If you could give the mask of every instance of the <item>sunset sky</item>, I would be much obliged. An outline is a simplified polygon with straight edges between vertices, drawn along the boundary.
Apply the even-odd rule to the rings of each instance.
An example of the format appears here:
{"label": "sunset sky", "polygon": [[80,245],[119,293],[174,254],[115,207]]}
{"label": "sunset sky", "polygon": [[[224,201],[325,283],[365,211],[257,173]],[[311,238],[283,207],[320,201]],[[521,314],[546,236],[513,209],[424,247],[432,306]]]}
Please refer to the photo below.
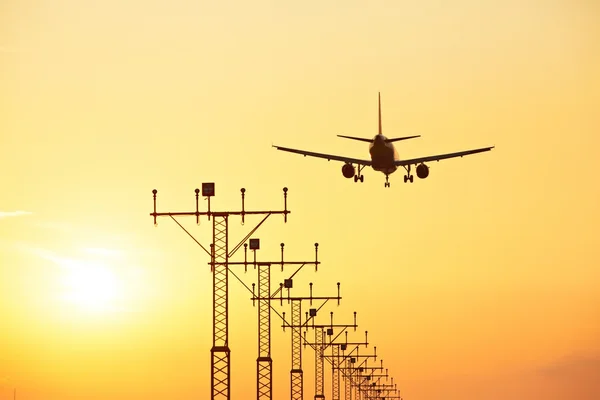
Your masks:
{"label": "sunset sky", "polygon": [[[274,215],[254,235],[261,239],[260,260],[278,259],[280,242],[285,242],[287,260],[312,259],[318,241],[321,267],[306,267],[294,281],[293,295],[308,295],[308,282],[314,282],[315,295],[336,295],[336,282],[341,282],[342,305],[326,305],[321,321],[333,310],[336,323],[350,323],[356,310],[359,327],[348,339],[362,340],[365,329],[406,400],[596,399],[600,397],[600,156],[600,4],[592,0],[504,1],[274,1],[4,0],[0,6],[0,400],[11,399],[15,387],[20,400],[86,400],[209,399],[212,332],[212,279],[206,255],[170,218],[152,222],[152,189],[158,189],[158,211],[193,211],[194,189],[204,182],[216,182],[213,210],[239,210],[241,186],[246,188],[247,209],[281,209],[283,186],[289,187],[289,220]],[[491,152],[430,164],[429,178],[405,185],[402,170],[390,176],[391,188],[384,188],[385,176],[366,167],[362,184],[342,177],[341,163],[276,151],[272,144],[368,159],[368,144],[337,138],[338,134],[372,138],[377,132],[377,91],[382,95],[383,133],[389,137],[423,135],[396,145],[402,159],[496,145]],[[230,331],[232,399],[256,398],[257,312],[242,284],[230,279]],[[289,398],[290,335],[273,316],[273,398]],[[231,218],[230,243],[234,246],[260,219]],[[179,219],[206,247],[211,241],[211,222]],[[304,350],[304,398],[314,398],[314,355]],[[248,285],[256,281],[256,270],[236,270]],[[274,270],[272,280],[278,283],[291,272]],[[331,398],[329,368],[326,364],[326,398]]]}

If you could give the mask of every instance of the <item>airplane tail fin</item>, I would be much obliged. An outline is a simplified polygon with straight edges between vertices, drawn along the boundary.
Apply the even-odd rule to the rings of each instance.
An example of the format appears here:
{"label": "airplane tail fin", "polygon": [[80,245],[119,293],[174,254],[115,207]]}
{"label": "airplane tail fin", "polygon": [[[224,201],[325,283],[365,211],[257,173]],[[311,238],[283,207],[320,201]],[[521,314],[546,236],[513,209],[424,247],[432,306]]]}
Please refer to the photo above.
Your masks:
{"label": "airplane tail fin", "polygon": [[381,107],[381,101],[380,92],[378,92],[378,111],[379,119],[378,117],[379,123],[379,127],[378,134],[381,135],[382,135],[382,126]]}
{"label": "airplane tail fin", "polygon": [[[378,92],[378,134],[382,136],[382,122],[381,103],[381,99],[380,92]],[[353,140],[365,142],[369,143],[373,143],[373,138],[363,138],[350,136],[340,135],[336,135],[339,137],[345,138]],[[386,139],[387,143],[393,142],[420,137],[420,135],[414,135],[416,136],[411,136],[394,138]]]}
{"label": "airplane tail fin", "polygon": [[[379,121],[379,134],[382,135],[382,126],[381,105],[381,99],[380,92],[378,92],[378,101]],[[386,139],[386,142],[389,143],[404,140],[420,137],[420,135],[413,135],[415,136],[400,137],[396,138],[392,138]]]}

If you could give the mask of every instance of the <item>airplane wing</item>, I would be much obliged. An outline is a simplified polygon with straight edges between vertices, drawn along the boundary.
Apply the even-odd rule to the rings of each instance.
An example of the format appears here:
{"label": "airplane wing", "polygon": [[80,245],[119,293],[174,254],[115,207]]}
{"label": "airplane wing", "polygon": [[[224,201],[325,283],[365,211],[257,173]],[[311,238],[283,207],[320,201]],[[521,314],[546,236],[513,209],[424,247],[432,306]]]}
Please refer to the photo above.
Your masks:
{"label": "airplane wing", "polygon": [[480,148],[476,149],[444,154],[440,155],[429,156],[411,159],[403,160],[399,160],[395,161],[395,166],[405,166],[415,164],[419,164],[424,162],[437,161],[450,158],[461,157],[482,152],[488,151],[494,148],[495,146]]}
{"label": "airplane wing", "polygon": [[345,162],[348,163],[352,163],[369,166],[372,164],[371,160],[365,160],[327,154],[312,152],[294,149],[278,146],[272,146],[279,150],[299,154],[306,156],[308,156],[327,159],[328,161],[332,160]]}

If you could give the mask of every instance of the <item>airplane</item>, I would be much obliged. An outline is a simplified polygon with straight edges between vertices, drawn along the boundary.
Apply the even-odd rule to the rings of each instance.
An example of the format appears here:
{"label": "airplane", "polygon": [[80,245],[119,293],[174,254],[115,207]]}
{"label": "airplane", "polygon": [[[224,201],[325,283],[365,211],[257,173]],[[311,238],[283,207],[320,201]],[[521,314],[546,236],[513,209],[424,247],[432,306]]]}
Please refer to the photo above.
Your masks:
{"label": "airplane", "polygon": [[[371,139],[365,138],[341,135],[336,135],[339,137],[369,143],[370,160],[312,152],[273,145],[278,150],[309,156],[344,162],[342,169],[343,176],[348,179],[354,177],[354,182],[364,182],[364,177],[361,173],[366,166],[370,166],[376,171],[382,172],[386,178],[385,187],[390,187],[389,179],[389,175],[395,172],[399,167],[403,167],[406,171],[404,178],[404,182],[413,182],[413,176],[411,173],[411,166],[415,165],[417,176],[421,179],[426,179],[429,175],[429,167],[424,163],[429,162],[458,157],[489,151],[495,147],[494,146],[438,155],[422,157],[410,159],[400,159],[393,143],[399,141],[420,137],[420,135],[392,138],[385,137],[382,132],[381,101],[380,91],[378,97],[379,121],[379,129],[378,134]],[[352,165],[356,164],[357,168]]]}

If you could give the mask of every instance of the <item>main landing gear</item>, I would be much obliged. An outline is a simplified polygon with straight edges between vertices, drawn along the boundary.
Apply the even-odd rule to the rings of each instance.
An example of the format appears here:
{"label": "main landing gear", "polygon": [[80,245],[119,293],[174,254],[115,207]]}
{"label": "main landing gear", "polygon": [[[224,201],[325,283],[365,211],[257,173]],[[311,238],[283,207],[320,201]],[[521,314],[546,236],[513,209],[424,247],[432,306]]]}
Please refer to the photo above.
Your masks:
{"label": "main landing gear", "polygon": [[354,177],[354,182],[356,182],[360,181],[361,183],[364,182],[364,176],[361,174],[362,170],[365,166],[363,165],[357,164],[358,169],[357,173]]}
{"label": "main landing gear", "polygon": [[403,167],[406,169],[407,173],[408,174],[404,175],[404,181],[406,184],[409,180],[411,184],[412,182],[413,184],[413,175],[409,172],[411,171],[411,167],[410,165]]}

